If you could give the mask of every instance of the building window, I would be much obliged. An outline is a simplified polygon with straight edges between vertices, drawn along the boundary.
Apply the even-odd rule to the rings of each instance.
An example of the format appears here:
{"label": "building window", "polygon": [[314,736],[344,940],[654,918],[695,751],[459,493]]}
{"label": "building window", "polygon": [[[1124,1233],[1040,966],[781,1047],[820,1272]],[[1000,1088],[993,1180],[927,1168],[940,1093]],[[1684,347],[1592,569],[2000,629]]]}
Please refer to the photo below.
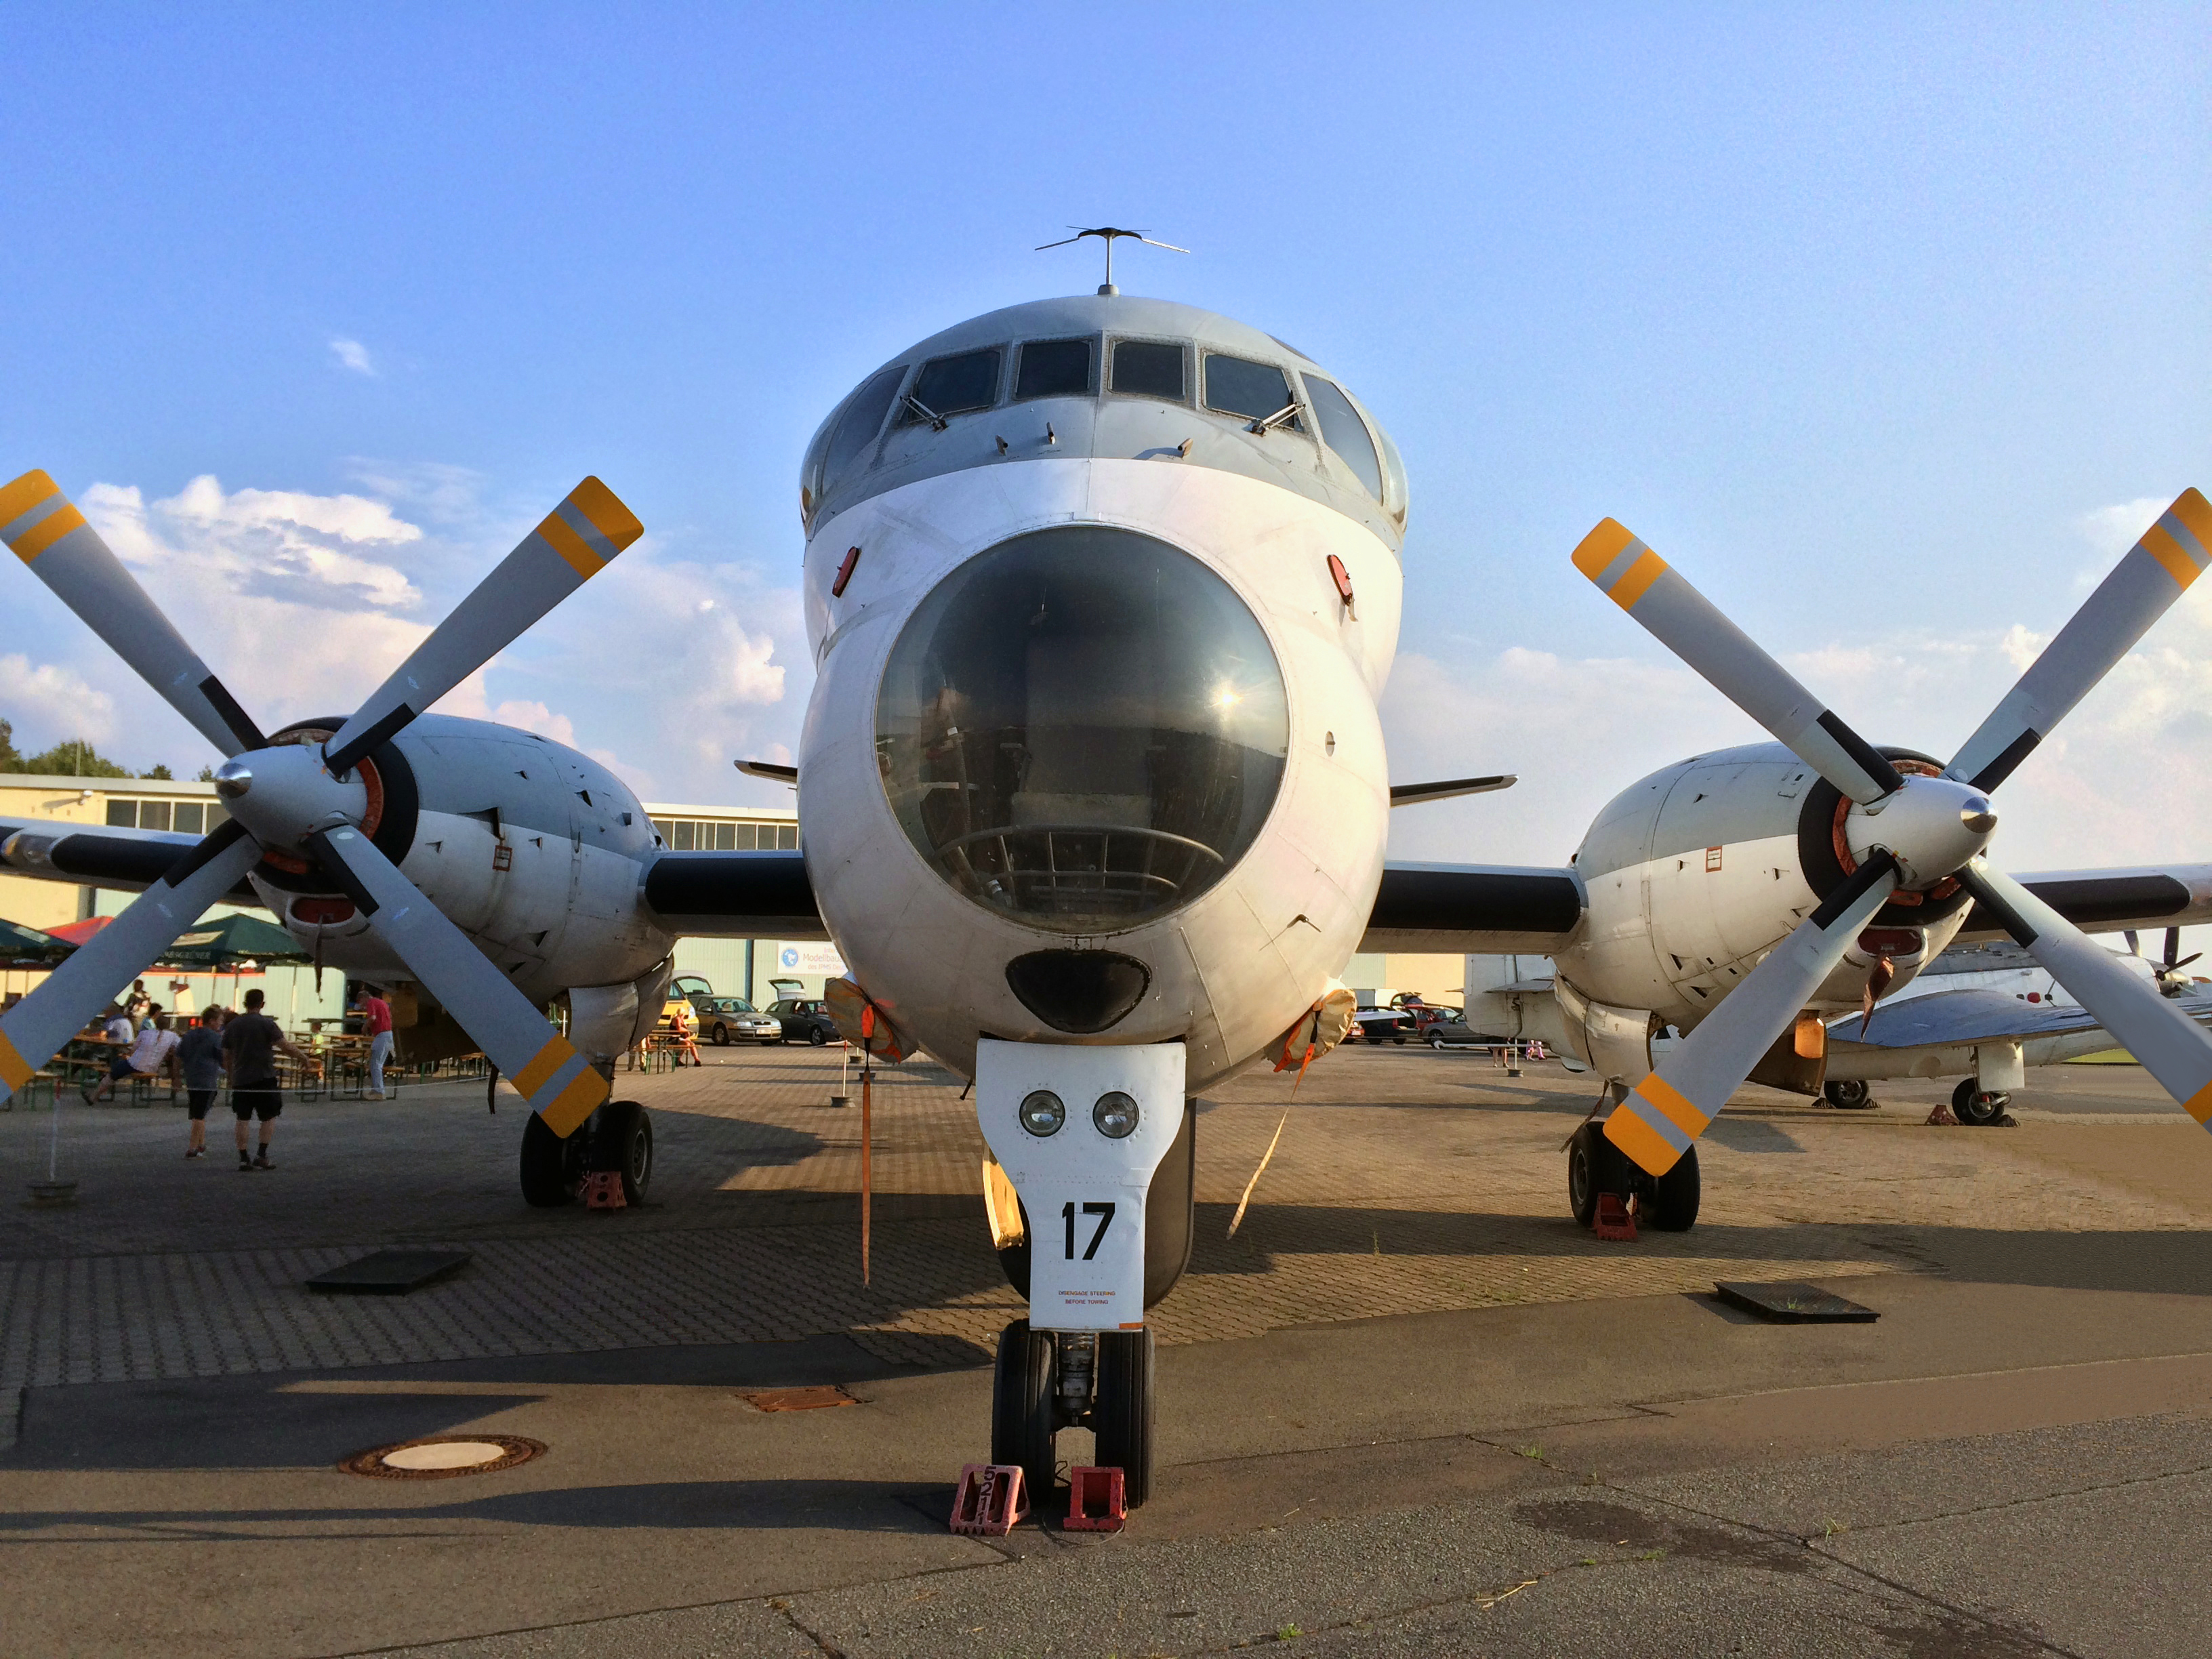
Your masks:
{"label": "building window", "polygon": [[173,808],[173,827],[175,831],[194,834],[204,833],[204,807],[202,802],[177,802]]}
{"label": "building window", "polygon": [[106,822],[108,827],[137,828],[138,803],[133,799],[111,799],[107,802]]}

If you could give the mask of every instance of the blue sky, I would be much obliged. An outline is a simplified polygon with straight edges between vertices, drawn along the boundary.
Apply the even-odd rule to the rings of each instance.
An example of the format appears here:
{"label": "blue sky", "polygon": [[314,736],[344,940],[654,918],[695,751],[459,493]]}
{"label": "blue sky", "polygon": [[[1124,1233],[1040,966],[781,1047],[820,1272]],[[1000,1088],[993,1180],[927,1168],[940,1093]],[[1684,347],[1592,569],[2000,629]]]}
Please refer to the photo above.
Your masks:
{"label": "blue sky", "polygon": [[[1413,479],[1409,622],[1386,716],[1401,779],[1511,769],[1519,790],[1401,816],[1401,855],[1556,862],[1607,795],[1668,759],[1756,734],[1575,576],[1566,554],[1607,513],[1644,534],[1874,738],[1949,751],[2164,501],[2212,479],[2211,14],[2202,8],[1327,8],[1121,7],[1079,16],[1030,8],[3,8],[11,69],[0,132],[0,476],[41,465],[88,503],[225,678],[268,720],[347,707],[580,475],[599,472],[647,522],[649,539],[490,671],[470,702],[615,756],[658,799],[775,801],[727,761],[794,742],[809,680],[795,604],[797,460],[820,415],[870,366],[959,317],[1098,280],[1091,248],[1030,252],[1069,222],[1138,223],[1194,252],[1124,252],[1122,286],[1215,307],[1278,333],[1334,367],[1394,431]],[[2001,854],[2021,868],[2212,855],[2197,826],[2212,789],[2212,615],[2191,599],[2008,787]],[[0,711],[33,744],[84,728],[131,763],[198,766],[201,745],[19,572],[0,598]]]}

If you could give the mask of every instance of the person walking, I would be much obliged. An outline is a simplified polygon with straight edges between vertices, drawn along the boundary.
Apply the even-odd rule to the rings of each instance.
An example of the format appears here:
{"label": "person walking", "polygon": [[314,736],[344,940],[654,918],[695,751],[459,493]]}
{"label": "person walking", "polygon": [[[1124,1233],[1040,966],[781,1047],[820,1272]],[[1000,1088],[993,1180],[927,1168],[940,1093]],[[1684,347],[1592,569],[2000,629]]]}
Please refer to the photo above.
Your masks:
{"label": "person walking", "polygon": [[368,1088],[363,1098],[373,1100],[386,1099],[384,1069],[393,1048],[393,1023],[391,1009],[376,986],[365,985],[358,1005],[362,1017],[362,1030],[368,1037]]}
{"label": "person walking", "polygon": [[112,1062],[108,1076],[83,1096],[89,1105],[112,1098],[116,1084],[127,1079],[157,1076],[166,1067],[169,1072],[173,1095],[179,1080],[176,1057],[180,1038],[168,1029],[168,1015],[155,1005],[145,1029]]}
{"label": "person walking", "polygon": [[212,1008],[203,1012],[191,1028],[183,1034],[177,1054],[185,1086],[190,1121],[188,1148],[185,1155],[187,1160],[203,1158],[205,1152],[205,1117],[222,1084],[223,1060],[219,1012]]}
{"label": "person walking", "polygon": [[[276,1023],[262,1012],[265,994],[258,988],[245,993],[243,1012],[234,1017],[223,1029],[222,1042],[230,1089],[240,1171],[275,1169],[270,1152],[275,1121],[283,1109],[282,1092],[275,1063],[276,1054],[283,1052],[308,1070],[319,1070],[319,1063],[299,1048]],[[248,1156],[248,1121],[259,1119],[258,1156]]]}

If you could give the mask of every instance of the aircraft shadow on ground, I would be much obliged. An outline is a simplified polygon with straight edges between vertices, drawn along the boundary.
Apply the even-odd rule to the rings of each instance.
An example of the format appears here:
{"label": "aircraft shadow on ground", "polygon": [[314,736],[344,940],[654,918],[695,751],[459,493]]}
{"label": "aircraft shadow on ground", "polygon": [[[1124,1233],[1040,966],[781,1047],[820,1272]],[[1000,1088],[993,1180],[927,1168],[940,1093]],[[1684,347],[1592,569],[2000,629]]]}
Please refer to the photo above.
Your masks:
{"label": "aircraft shadow on ground", "polygon": [[861,1533],[942,1534],[951,1507],[952,1487],[928,1483],[845,1480],[764,1480],[649,1483],[487,1492],[444,1502],[365,1506],[0,1512],[0,1538],[58,1528],[99,1528],[99,1543],[111,1545],[136,1533],[141,1541],[267,1541],[434,1535],[465,1523],[599,1529],[785,1529],[817,1528]]}
{"label": "aircraft shadow on ground", "polygon": [[[1200,1204],[1192,1272],[1253,1274],[1270,1271],[1275,1255],[1595,1259],[1631,1267],[1637,1254],[1731,1261],[1806,1261],[1811,1250],[1827,1255],[1838,1238],[1859,1248],[1836,1255],[1838,1267],[1856,1260],[1899,1257],[1951,1279],[1972,1282],[2103,1291],[2212,1295],[2212,1235],[2184,1230],[2086,1231],[1985,1228],[1879,1223],[1790,1223],[1753,1226],[1704,1222],[1683,1235],[1647,1232],[1635,1244],[1601,1243],[1564,1212],[1557,1217],[1368,1207],[1255,1204],[1234,1240],[1225,1237],[1232,1205]],[[1824,1262],[1817,1255],[1807,1264],[1806,1276],[1818,1279]]]}

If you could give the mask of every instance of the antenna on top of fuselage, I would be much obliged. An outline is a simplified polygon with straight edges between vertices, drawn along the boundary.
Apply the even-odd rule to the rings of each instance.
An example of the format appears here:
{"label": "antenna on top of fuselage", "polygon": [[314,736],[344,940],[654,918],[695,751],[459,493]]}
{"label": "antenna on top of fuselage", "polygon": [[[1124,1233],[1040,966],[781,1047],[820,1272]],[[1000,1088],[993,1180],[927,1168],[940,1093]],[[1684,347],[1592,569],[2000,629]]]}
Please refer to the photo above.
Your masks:
{"label": "antenna on top of fuselage", "polygon": [[1156,240],[1140,230],[1109,227],[1082,228],[1068,226],[1078,234],[1072,237],[1040,246],[1035,252],[1069,245],[1084,239],[1095,237],[1104,240],[1106,251],[1106,280],[1097,291],[1101,295],[1116,295],[1119,291],[1113,280],[1113,251],[1115,240],[1121,238],[1131,238],[1145,244],[1173,251],[1188,252],[1188,249]]}

